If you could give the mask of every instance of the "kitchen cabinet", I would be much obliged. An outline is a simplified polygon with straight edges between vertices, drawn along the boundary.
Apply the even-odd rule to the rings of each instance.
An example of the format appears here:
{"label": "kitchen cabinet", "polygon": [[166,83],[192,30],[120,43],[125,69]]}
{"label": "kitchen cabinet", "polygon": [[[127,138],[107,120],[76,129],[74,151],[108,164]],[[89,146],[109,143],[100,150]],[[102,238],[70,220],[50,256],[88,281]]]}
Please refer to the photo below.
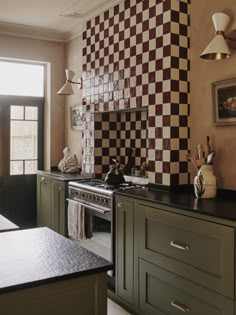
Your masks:
{"label": "kitchen cabinet", "polygon": [[128,201],[123,198],[117,198],[116,223],[116,275],[117,273],[116,289],[117,295],[125,301],[130,305],[133,305],[134,301],[134,271],[133,273],[134,259],[133,247],[134,239],[134,229],[133,210],[134,212],[133,205],[134,205],[132,201]]}
{"label": "kitchen cabinet", "polygon": [[52,207],[51,203],[52,197],[52,179],[50,176],[42,175],[37,175],[37,226],[46,226],[52,228]]}
{"label": "kitchen cabinet", "polygon": [[[234,315],[235,293],[235,222],[213,218],[206,216],[184,212],[177,208],[164,206],[160,204],[128,197],[118,193],[116,199],[117,257],[116,261],[117,295],[122,302],[140,315],[176,315],[182,313],[216,315]],[[129,222],[133,223],[126,233],[121,225],[125,226],[123,211],[130,213]],[[122,292],[120,287],[128,289],[123,285],[128,273],[130,282],[129,287],[129,299]],[[125,264],[125,255],[124,246],[128,243],[129,253],[129,264]],[[132,239],[128,233],[132,233]]]}
{"label": "kitchen cabinet", "polygon": [[67,183],[53,178],[50,176],[37,174],[37,226],[46,226],[63,235],[66,235],[67,231],[66,226],[67,222],[66,213],[66,191]]}
{"label": "kitchen cabinet", "polygon": [[78,181],[85,178],[91,179],[91,175],[69,174],[63,173],[56,171],[38,171],[37,178],[37,226],[46,226],[63,235],[67,237],[67,207],[68,187],[68,181]]}
{"label": "kitchen cabinet", "polygon": [[67,234],[66,233],[67,218],[66,213],[66,193],[65,188],[66,190],[66,184],[63,182],[58,180],[52,179],[52,229],[58,232],[63,235]]}

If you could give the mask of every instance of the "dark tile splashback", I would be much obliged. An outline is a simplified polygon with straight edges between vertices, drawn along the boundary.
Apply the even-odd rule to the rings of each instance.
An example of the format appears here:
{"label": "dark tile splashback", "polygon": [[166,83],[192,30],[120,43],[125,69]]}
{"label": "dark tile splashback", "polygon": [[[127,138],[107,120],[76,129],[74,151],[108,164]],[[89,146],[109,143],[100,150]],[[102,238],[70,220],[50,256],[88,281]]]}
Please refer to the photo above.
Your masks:
{"label": "dark tile splashback", "polygon": [[113,158],[118,160],[122,166],[126,165],[128,161],[129,150],[132,149],[134,160],[134,166],[140,167],[143,162],[147,162],[147,110],[138,110],[140,111],[124,112],[96,113],[94,116],[95,136],[95,173],[97,177],[104,177],[109,170]]}

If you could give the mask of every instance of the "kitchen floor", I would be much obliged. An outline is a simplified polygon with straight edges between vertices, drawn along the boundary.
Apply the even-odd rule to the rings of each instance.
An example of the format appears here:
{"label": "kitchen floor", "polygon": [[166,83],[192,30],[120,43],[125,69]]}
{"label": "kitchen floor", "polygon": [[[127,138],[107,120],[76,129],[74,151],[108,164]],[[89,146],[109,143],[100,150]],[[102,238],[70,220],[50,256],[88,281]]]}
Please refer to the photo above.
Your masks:
{"label": "kitchen floor", "polygon": [[132,315],[129,313],[120,306],[112,301],[113,300],[108,299],[108,311],[107,315]]}

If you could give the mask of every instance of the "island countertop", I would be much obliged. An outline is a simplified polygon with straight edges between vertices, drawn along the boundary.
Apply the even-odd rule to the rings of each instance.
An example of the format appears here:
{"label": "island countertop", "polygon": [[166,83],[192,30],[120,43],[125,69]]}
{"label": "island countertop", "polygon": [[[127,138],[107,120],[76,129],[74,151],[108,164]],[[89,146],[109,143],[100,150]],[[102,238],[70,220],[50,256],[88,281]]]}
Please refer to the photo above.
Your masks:
{"label": "island countertop", "polygon": [[12,291],[19,289],[28,288],[40,285],[79,277],[95,273],[104,272],[112,269],[112,264],[104,259],[79,246],[77,242],[70,240],[45,227],[39,228],[0,233],[0,294]]}

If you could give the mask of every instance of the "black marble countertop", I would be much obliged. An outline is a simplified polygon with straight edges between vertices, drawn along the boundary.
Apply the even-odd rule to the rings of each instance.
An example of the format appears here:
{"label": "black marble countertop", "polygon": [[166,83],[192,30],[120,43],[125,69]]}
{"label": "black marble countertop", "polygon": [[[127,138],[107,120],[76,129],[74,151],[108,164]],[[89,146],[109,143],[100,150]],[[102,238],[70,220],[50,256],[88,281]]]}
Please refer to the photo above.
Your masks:
{"label": "black marble countertop", "polygon": [[227,196],[219,193],[215,199],[200,199],[196,198],[193,192],[182,192],[176,191],[174,192],[164,191],[156,189],[144,188],[139,189],[132,189],[122,192],[120,191],[116,193],[137,199],[144,200],[156,203],[167,206],[169,206],[184,210],[207,215],[229,220],[236,221],[236,192],[232,193]]}
{"label": "black marble countertop", "polygon": [[70,240],[45,227],[39,228],[0,233],[0,294],[19,289],[37,286],[42,284],[65,280],[79,277],[86,274],[91,274],[106,271],[112,269],[112,264],[104,259],[96,255],[82,247],[75,241]]}
{"label": "black marble countertop", "polygon": [[93,177],[92,176],[91,174],[79,173],[72,173],[72,174],[60,172],[59,170],[39,170],[38,169],[37,174],[41,175],[50,176],[55,179],[62,181],[71,181],[83,179],[88,178],[88,179]]}

